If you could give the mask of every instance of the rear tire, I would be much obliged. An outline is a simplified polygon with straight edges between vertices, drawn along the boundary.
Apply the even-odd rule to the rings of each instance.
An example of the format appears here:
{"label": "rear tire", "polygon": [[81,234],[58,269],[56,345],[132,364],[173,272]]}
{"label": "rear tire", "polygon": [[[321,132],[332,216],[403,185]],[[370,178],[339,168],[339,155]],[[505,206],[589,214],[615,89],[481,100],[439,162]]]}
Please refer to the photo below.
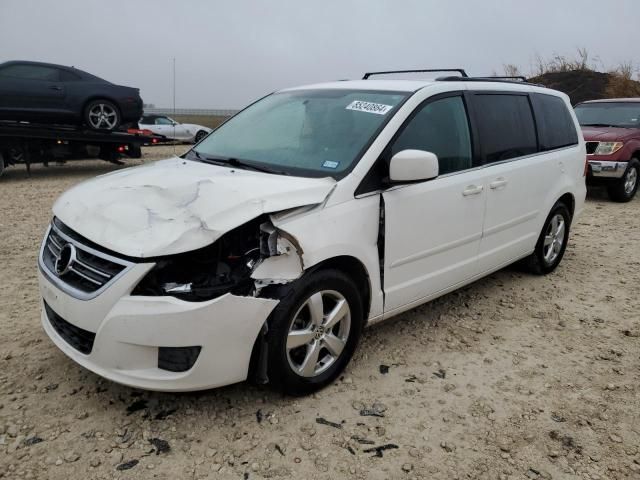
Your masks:
{"label": "rear tire", "polygon": [[112,131],[117,129],[121,124],[121,115],[117,106],[111,101],[104,99],[97,99],[89,102],[85,107],[83,113],[84,123],[93,130],[105,130]]}
{"label": "rear tire", "polygon": [[531,255],[524,260],[525,267],[531,272],[538,275],[544,275],[553,272],[561,261],[565,252],[568,240],[571,221],[571,215],[566,205],[561,202],[557,202],[552,209],[545,222],[534,251]]}
{"label": "rear tire", "polygon": [[267,371],[270,382],[286,394],[299,396],[309,394],[330,384],[342,373],[355,351],[364,323],[361,299],[356,286],[349,277],[337,270],[318,270],[307,274],[292,284],[277,288],[275,293],[281,300],[270,316],[268,336],[268,358]]}
{"label": "rear tire", "polygon": [[611,200],[622,203],[631,201],[636,194],[638,187],[638,182],[640,175],[640,161],[636,158],[632,158],[623,176],[615,184],[608,187],[608,194]]}
{"label": "rear tire", "polygon": [[134,146],[130,146],[128,155],[129,157],[134,159],[138,159],[142,157],[142,153],[141,146],[139,145],[132,145]]}

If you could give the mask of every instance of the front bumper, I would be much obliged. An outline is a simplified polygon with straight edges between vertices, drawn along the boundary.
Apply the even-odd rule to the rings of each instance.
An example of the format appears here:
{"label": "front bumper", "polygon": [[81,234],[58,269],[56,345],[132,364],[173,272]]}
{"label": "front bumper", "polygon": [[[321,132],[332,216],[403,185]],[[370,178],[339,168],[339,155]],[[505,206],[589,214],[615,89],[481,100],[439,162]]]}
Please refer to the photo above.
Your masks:
{"label": "front bumper", "polygon": [[[74,361],[97,374],[118,383],[144,389],[162,391],[187,391],[208,389],[242,381],[247,378],[252,348],[262,326],[278,301],[271,299],[235,296],[228,294],[206,302],[187,302],[171,297],[130,296],[129,292],[150,267],[149,264],[138,264],[101,294],[90,301],[77,299],[60,289],[40,270],[39,281],[42,297],[51,310],[73,326],[96,334],[90,353],[84,354],[72,346],[53,326],[43,305],[41,318],[44,329],[55,344]],[[192,368],[184,372],[174,372],[158,368],[159,347],[201,346],[200,353]]]}
{"label": "front bumper", "polygon": [[620,161],[610,161],[592,160],[588,160],[590,176],[591,175],[598,178],[621,178],[624,174],[628,165],[628,162]]}

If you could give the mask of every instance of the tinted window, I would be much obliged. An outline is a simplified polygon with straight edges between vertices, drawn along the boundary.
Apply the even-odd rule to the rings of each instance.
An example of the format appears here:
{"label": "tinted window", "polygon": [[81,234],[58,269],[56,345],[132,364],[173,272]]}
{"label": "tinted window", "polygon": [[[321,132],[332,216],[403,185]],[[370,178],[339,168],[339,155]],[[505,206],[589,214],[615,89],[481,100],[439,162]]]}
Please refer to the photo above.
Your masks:
{"label": "tinted window", "polygon": [[0,76],[28,79],[54,81],[58,81],[59,78],[58,69],[34,65],[10,65],[0,70]]}
{"label": "tinted window", "polygon": [[60,80],[64,82],[73,81],[78,81],[82,79],[79,76],[74,73],[67,70],[59,70]]}
{"label": "tinted window", "polygon": [[469,126],[464,103],[460,96],[445,98],[431,102],[422,107],[406,126],[394,142],[391,148],[391,156],[405,149],[414,149],[432,152],[438,156],[439,162],[439,173],[443,174],[467,169],[472,166],[472,156]]}
{"label": "tinted window", "polygon": [[475,94],[474,99],[475,114],[477,121],[479,134],[486,163],[505,160],[531,154],[537,152],[537,142],[535,125],[528,97],[524,95],[494,94]]}
{"label": "tinted window", "polygon": [[577,144],[578,138],[575,125],[565,103],[561,98],[552,95],[536,94],[532,96],[536,115],[541,150],[549,150]]}
{"label": "tinted window", "polygon": [[173,121],[172,121],[167,117],[156,117],[155,122],[156,125],[173,125]]}
{"label": "tinted window", "polygon": [[597,102],[581,104],[575,107],[575,113],[581,126],[595,126],[636,128],[640,128],[640,102]]}

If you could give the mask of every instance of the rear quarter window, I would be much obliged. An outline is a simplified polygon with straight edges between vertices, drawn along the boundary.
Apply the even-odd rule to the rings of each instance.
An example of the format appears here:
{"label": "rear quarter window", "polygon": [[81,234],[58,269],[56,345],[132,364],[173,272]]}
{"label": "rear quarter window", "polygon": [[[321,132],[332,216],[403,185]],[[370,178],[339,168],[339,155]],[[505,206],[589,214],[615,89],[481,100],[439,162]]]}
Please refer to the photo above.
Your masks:
{"label": "rear quarter window", "polygon": [[476,121],[485,164],[507,160],[536,153],[538,149],[535,123],[529,100],[527,95],[522,95],[502,93],[475,93],[473,99]]}
{"label": "rear quarter window", "polygon": [[533,94],[532,99],[535,112],[539,136],[541,150],[546,151],[578,144],[578,136],[574,122],[569,112],[565,102],[559,97],[551,95],[541,94]]}

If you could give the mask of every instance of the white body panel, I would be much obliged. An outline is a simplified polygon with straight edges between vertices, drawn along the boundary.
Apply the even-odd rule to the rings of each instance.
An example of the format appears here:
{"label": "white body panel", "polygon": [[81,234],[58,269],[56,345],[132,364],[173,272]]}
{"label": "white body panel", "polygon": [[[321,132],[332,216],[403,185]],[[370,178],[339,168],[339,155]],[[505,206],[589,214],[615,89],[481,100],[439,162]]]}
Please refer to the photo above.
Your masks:
{"label": "white body panel", "polygon": [[[206,389],[246,380],[253,345],[258,331],[278,301],[269,299],[238,297],[229,294],[206,302],[186,302],[170,297],[149,297],[122,295],[121,291],[109,289],[95,299],[87,301],[75,299],[52,284],[43,273],[39,272],[40,289],[44,299],[56,312],[74,325],[97,333],[93,349],[89,355],[84,355],[73,348],[54,330],[43,309],[42,324],[47,334],[62,351],[76,362],[95,373],[121,384],[157,391],[185,391]],[[202,350],[193,368],[186,372],[171,372],[157,368],[158,346],[202,345]],[[129,279],[121,279],[120,285],[129,285]],[[139,275],[140,271],[131,274]]]}
{"label": "white body panel", "polygon": [[[77,186],[61,196],[52,209],[59,220],[82,237],[116,254],[137,258],[137,262],[100,294],[86,301],[75,298],[56,285],[55,275],[40,261],[40,289],[46,304],[72,325],[95,334],[95,347],[89,355],[80,354],[56,332],[43,310],[42,325],[55,344],[78,363],[114,381],[143,388],[172,391],[204,389],[245,380],[255,339],[278,301],[260,297],[259,289],[268,284],[293,282],[310,269],[330,260],[339,268],[342,262],[356,261],[366,273],[370,294],[368,323],[387,318],[460,287],[531,253],[550,209],[561,196],[571,194],[575,209],[574,218],[582,211],[586,190],[583,174],[585,154],[583,139],[579,145],[505,162],[475,167],[422,182],[356,194],[358,187],[396,133],[420,103],[434,95],[454,91],[496,89],[496,83],[470,82],[357,81],[315,85],[303,88],[358,89],[413,92],[372,141],[351,172],[342,179],[281,176],[205,164],[176,158],[99,177]],[[205,302],[185,302],[169,296],[135,296],[130,293],[161,256],[186,252],[210,245],[224,234],[266,213],[280,236],[277,254],[258,261],[251,276],[259,291],[247,297],[226,294]],[[156,367],[159,347],[202,345],[201,355],[189,372],[173,373]],[[500,83],[499,90],[558,94],[538,87]]]}
{"label": "white body panel", "polygon": [[227,231],[262,214],[323,202],[335,184],[332,178],[316,179],[271,175],[244,170],[233,169],[173,158],[104,175],[83,183],[65,192],[53,206],[53,214],[69,227],[95,243],[123,255],[144,258],[193,250],[210,244]]}
{"label": "white body panel", "polygon": [[[477,272],[477,259],[482,230],[485,207],[485,196],[477,170],[472,170],[457,174],[450,175],[432,181],[403,186],[384,193],[385,209],[385,311],[391,311],[420,298],[429,296],[474,276]],[[473,193],[464,194],[473,188]]]}

